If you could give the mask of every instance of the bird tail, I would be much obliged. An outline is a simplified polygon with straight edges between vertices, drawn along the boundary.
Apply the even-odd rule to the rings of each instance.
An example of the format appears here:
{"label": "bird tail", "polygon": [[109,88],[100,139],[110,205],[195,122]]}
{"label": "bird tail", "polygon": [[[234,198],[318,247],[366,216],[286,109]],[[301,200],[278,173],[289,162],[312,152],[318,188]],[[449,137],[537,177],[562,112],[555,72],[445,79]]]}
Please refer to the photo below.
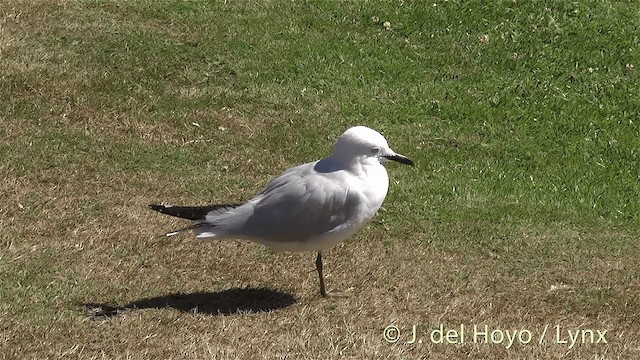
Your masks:
{"label": "bird tail", "polygon": [[210,228],[215,226],[206,222],[206,218],[208,214],[216,215],[220,215],[241,205],[241,204],[210,205],[200,206],[176,206],[160,204],[150,204],[149,208],[160,213],[180,218],[195,221],[199,221],[195,224],[167,233],[166,236],[172,236],[185,231],[197,229],[206,226]]}
{"label": "bird tail", "polygon": [[197,223],[184,228],[179,229],[166,233],[165,236],[170,237],[186,231],[197,229],[203,227],[207,225],[208,224],[203,223],[199,222],[201,223]]}

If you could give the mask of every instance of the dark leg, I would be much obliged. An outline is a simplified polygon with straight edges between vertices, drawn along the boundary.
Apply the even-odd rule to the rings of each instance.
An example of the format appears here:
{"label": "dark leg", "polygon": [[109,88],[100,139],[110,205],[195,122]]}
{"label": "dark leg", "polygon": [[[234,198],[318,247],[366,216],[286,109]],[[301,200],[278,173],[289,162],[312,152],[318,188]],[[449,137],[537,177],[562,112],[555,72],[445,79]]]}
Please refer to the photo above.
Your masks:
{"label": "dark leg", "polygon": [[316,266],[319,277],[320,287],[320,293],[323,297],[327,297],[327,293],[325,287],[323,272],[322,253],[318,252],[316,260]]}

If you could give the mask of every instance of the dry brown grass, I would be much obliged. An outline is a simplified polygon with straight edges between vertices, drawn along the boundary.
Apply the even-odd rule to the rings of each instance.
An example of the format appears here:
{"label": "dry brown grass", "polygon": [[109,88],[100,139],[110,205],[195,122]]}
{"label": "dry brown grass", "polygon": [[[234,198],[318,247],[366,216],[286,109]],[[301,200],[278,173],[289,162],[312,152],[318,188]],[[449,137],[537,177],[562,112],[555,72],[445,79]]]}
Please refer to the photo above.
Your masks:
{"label": "dry brown grass", "polygon": [[[637,272],[637,260],[627,255],[594,254],[591,264],[574,263],[563,251],[531,262],[546,261],[528,273],[511,273],[528,267],[504,253],[494,254],[477,247],[470,250],[444,249],[428,245],[428,241],[446,241],[447,233],[404,232],[398,227],[386,232],[378,225],[371,225],[352,240],[328,252],[326,267],[330,287],[353,288],[350,298],[324,299],[318,295],[312,254],[274,254],[254,244],[231,242],[202,243],[189,238],[168,240],[148,229],[172,228],[162,217],[146,212],[144,199],[133,199],[126,208],[108,207],[101,221],[85,221],[76,228],[65,231],[46,223],[34,225],[33,235],[2,250],[7,265],[18,272],[5,277],[18,297],[9,299],[2,310],[5,314],[3,352],[4,357],[153,358],[246,358],[265,357],[310,358],[463,358],[542,357],[546,358],[583,357],[627,358],[635,353],[639,342],[633,335],[637,330],[637,278],[621,281],[619,273]],[[484,325],[503,330],[530,330],[536,337],[546,325],[572,329],[607,330],[607,344],[581,344],[570,350],[548,338],[544,344],[514,345],[510,350],[499,344],[434,345],[428,341],[429,332],[442,323],[449,327]],[[594,239],[559,231],[524,229],[513,236],[523,253],[533,257],[538,246],[544,247],[561,238],[576,258],[583,258],[579,244]],[[415,324],[424,343],[411,345],[402,343],[390,344],[382,339],[383,328],[394,323],[405,333]],[[69,211],[40,211],[40,215],[57,223],[74,217]],[[609,294],[603,303],[592,302],[588,294],[602,290]],[[97,317],[95,312],[115,310],[110,307],[122,309]],[[619,240],[620,234],[609,234],[604,240]],[[387,247],[380,238],[394,238]]]}
{"label": "dry brown grass", "polygon": [[[636,227],[617,227],[605,222],[577,224],[561,219],[554,223],[504,216],[499,222],[492,218],[429,217],[427,198],[415,184],[425,184],[429,165],[414,171],[391,167],[392,189],[385,207],[372,223],[348,241],[325,253],[325,274],[329,288],[351,289],[349,298],[320,298],[313,254],[274,253],[258,245],[239,241],[201,242],[187,235],[168,239],[160,234],[185,224],[147,210],[148,202],[194,203],[239,201],[251,197],[272,176],[301,161],[325,155],[333,137],[346,125],[333,117],[340,109],[330,101],[300,109],[289,103],[257,103],[258,96],[278,96],[263,89],[254,89],[234,107],[190,103],[206,94],[225,96],[240,88],[222,65],[212,69],[215,79],[205,88],[196,80],[201,71],[183,70],[188,80],[167,79],[166,92],[155,91],[154,85],[117,91],[115,66],[99,64],[90,41],[117,33],[156,31],[174,42],[199,39],[192,26],[145,18],[143,11],[127,2],[11,1],[0,4],[0,66],[8,100],[1,108],[0,181],[0,358],[103,359],[239,359],[262,358],[311,359],[431,359],[580,358],[631,359],[639,356],[640,247]],[[433,344],[428,335],[442,323],[448,329],[486,325],[502,331],[527,330],[534,336],[530,344],[474,344],[468,332],[465,344]],[[565,330],[606,330],[607,344],[581,343],[572,348],[553,340],[555,325]],[[394,126],[407,134],[390,139],[416,145],[410,150],[427,162],[422,150],[437,150],[438,144],[424,140],[424,127],[409,124]],[[399,327],[402,336],[396,344],[384,340],[383,330],[391,325]],[[484,203],[484,198],[460,198],[459,209]],[[407,344],[413,324],[422,343]],[[161,107],[174,96],[180,100],[172,110]],[[546,325],[550,332],[541,345],[537,342]],[[463,133],[466,142],[482,140]]]}
{"label": "dry brown grass", "polygon": [[[148,198],[137,194],[139,189],[111,183],[109,176],[92,181],[91,186],[79,186],[95,176],[90,172],[77,171],[75,179],[62,186],[4,176],[3,189],[13,189],[3,208],[3,271],[4,290],[2,355],[6,358],[260,358],[448,358],[457,357],[482,358],[585,358],[598,354],[607,358],[630,358],[638,350],[637,329],[637,241],[619,232],[588,234],[561,226],[550,228],[523,227],[506,235],[509,239],[474,238],[481,243],[459,248],[474,231],[454,224],[424,228],[420,225],[395,226],[373,223],[349,241],[329,251],[326,257],[327,280],[330,287],[353,288],[349,298],[327,299],[319,297],[312,254],[276,254],[257,245],[241,242],[199,242],[188,236],[168,239],[158,234],[181,224],[146,210]],[[503,330],[530,330],[536,337],[546,325],[572,329],[607,330],[607,344],[581,344],[570,350],[548,338],[544,344],[514,345],[510,350],[499,344],[434,345],[428,341],[429,332],[442,323],[449,327],[484,325]],[[415,323],[424,343],[408,345],[404,336],[396,345],[383,341],[383,328],[394,323],[406,334]],[[81,205],[99,196],[101,215],[82,214]],[[173,194],[173,180],[167,177],[152,179],[156,187]],[[483,243],[497,240],[514,245],[488,250]],[[110,307],[123,309],[108,316],[96,316],[95,310],[109,311]],[[607,244],[595,252],[589,243],[595,241]],[[47,173],[53,181],[62,183],[62,174]],[[607,297],[595,302],[592,294],[602,292]],[[630,248],[612,252],[622,242]],[[94,189],[118,188],[102,194]]]}

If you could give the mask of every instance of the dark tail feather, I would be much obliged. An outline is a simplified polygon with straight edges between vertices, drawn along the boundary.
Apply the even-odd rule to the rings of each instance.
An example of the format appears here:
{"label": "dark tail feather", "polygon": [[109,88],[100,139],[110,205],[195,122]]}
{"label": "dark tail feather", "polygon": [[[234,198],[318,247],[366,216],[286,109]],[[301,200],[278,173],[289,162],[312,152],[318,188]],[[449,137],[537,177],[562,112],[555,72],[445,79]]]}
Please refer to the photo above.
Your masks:
{"label": "dark tail feather", "polygon": [[178,206],[164,205],[150,204],[149,208],[164,214],[185,219],[197,221],[202,221],[206,220],[206,215],[212,212],[219,214],[222,214],[239,206],[242,204],[215,205],[197,206]]}

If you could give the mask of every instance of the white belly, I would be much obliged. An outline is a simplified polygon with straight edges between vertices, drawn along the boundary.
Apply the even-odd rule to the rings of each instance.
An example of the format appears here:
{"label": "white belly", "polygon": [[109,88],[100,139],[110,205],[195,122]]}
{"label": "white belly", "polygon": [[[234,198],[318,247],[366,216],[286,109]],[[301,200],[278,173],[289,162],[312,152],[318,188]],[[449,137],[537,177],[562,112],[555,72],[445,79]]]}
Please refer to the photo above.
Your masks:
{"label": "white belly", "polygon": [[276,251],[292,251],[296,252],[305,251],[321,251],[334,246],[345,240],[357,232],[365,223],[360,224],[354,224],[341,229],[323,234],[319,236],[309,238],[301,241],[281,242],[273,242],[260,239],[250,239],[253,241],[266,246]]}

